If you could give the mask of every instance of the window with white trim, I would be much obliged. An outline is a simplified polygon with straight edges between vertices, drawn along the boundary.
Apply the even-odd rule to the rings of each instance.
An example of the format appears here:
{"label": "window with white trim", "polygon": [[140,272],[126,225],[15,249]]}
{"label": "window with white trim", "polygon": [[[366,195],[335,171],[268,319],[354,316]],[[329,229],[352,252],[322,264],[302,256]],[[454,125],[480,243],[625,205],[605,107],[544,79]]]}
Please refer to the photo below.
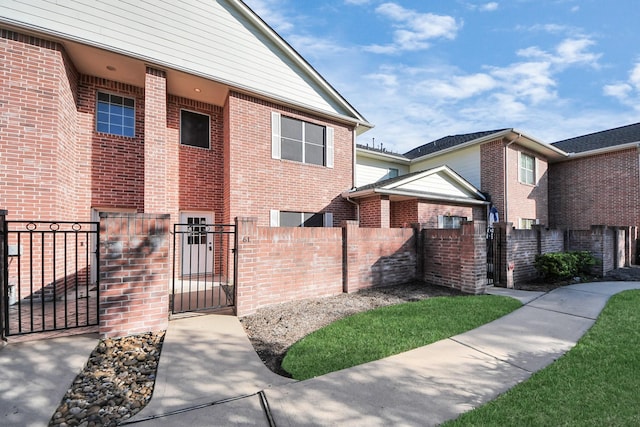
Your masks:
{"label": "window with white trim", "polygon": [[333,214],[328,212],[322,213],[298,212],[294,211],[288,211],[270,210],[270,223],[271,227],[333,227]]}
{"label": "window with white trim", "polygon": [[96,123],[96,128],[97,132],[106,133],[120,136],[131,137],[135,137],[135,100],[119,95],[111,94],[104,92],[97,92]]}
{"label": "window with white trim", "polygon": [[210,116],[208,115],[182,109],[181,111],[180,122],[180,140],[182,145],[186,145],[196,147],[208,149],[210,148]]}
{"label": "window with white trim", "polygon": [[536,175],[535,170],[535,165],[536,161],[535,157],[522,152],[520,153],[519,178],[520,182],[526,184],[535,185],[535,179]]}
{"label": "window with white trim", "polygon": [[532,229],[532,225],[538,224],[539,221],[536,219],[534,219],[520,218],[519,223],[520,221],[520,229]]}
{"label": "window with white trim", "polygon": [[452,215],[438,215],[438,229],[456,229],[461,228],[462,221],[468,221],[467,217],[458,216]]}
{"label": "window with white trim", "polygon": [[394,178],[399,176],[399,170],[396,168],[388,168],[387,178]]}
{"label": "window with white trim", "polygon": [[281,115],[280,113],[272,112],[272,158],[290,160],[310,164],[325,166],[329,168],[333,168],[333,128],[304,121]]}

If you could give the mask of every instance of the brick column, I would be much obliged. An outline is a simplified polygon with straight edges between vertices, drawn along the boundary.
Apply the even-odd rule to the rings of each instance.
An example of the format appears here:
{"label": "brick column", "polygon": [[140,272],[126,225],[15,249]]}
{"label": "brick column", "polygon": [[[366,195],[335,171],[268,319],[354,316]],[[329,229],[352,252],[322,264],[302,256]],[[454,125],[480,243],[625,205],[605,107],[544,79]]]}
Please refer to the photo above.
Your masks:
{"label": "brick column", "polygon": [[461,271],[460,275],[461,279],[461,284],[460,288],[464,293],[478,294],[482,294],[486,292],[487,278],[486,237],[486,224],[484,221],[464,222],[461,227],[460,263]]}
{"label": "brick column", "polygon": [[358,246],[357,237],[359,229],[359,222],[356,220],[350,220],[342,222],[343,234],[343,292],[348,294],[351,288],[353,290],[358,289],[359,275],[357,259],[358,259]]}
{"label": "brick column", "polygon": [[237,317],[254,312],[259,301],[256,301],[256,291],[258,271],[256,269],[259,253],[257,217],[238,217],[235,219],[237,238],[237,280],[235,286],[235,308]]}
{"label": "brick column", "polygon": [[[170,162],[178,159],[170,155],[166,138],[167,112],[166,72],[147,67],[145,79],[145,112],[144,135],[144,211],[148,213],[153,212],[169,212],[169,191],[172,187],[168,185],[168,173]],[[177,187],[177,182],[172,186]]]}
{"label": "brick column", "polygon": [[170,215],[100,213],[100,334],[104,337],[123,336],[166,329],[169,315],[169,294],[168,289],[170,265],[169,246]]}

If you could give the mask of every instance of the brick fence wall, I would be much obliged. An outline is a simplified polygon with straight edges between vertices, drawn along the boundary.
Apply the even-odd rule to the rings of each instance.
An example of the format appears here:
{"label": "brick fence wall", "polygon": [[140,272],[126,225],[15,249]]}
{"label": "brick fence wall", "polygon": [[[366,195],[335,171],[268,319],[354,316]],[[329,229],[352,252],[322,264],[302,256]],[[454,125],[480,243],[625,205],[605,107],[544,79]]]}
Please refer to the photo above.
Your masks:
{"label": "brick fence wall", "polygon": [[592,271],[594,275],[603,276],[613,269],[629,265],[635,256],[633,245],[637,231],[636,227],[612,227],[599,225],[593,226],[588,230],[567,230],[547,229],[542,226],[535,226],[530,230],[514,230],[511,223],[498,223],[493,226],[501,229],[503,256],[503,272],[500,276],[503,281],[502,286],[512,287],[518,283],[524,283],[537,279],[537,272],[534,265],[536,255],[554,252],[573,251],[588,251],[599,261]]}
{"label": "brick fence wall", "polygon": [[169,298],[168,288],[170,267],[169,248],[170,215],[100,213],[100,333],[103,337],[124,336],[133,334],[166,329],[168,320]]}

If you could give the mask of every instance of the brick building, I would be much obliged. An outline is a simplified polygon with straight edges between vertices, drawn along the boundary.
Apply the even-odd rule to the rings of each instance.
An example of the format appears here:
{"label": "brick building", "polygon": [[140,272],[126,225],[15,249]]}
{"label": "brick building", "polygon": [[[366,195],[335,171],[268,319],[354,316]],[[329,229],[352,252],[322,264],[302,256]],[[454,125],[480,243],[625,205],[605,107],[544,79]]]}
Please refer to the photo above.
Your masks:
{"label": "brick building", "polygon": [[230,224],[236,216],[257,216],[260,225],[301,223],[310,216],[321,225],[332,225],[355,218],[354,206],[340,197],[340,193],[352,187],[356,136],[372,126],[299,55],[241,1],[154,4],[105,2],[89,6],[81,1],[59,2],[39,0],[27,7],[18,2],[3,4],[0,14],[0,178],[1,207],[9,212],[8,218],[88,220],[103,212],[169,213],[173,222],[202,221]]}

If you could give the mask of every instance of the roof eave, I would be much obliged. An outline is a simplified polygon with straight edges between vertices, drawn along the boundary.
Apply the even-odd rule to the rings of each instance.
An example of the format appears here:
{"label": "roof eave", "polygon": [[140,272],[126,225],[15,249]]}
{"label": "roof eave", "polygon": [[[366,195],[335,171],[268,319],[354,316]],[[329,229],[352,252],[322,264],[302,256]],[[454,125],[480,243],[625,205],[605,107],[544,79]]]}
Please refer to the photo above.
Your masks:
{"label": "roof eave", "polygon": [[489,205],[489,202],[485,200],[450,197],[442,195],[412,192],[379,188],[374,188],[361,191],[349,191],[342,193],[342,197],[346,199],[358,199],[378,194],[380,195],[399,196],[428,200],[462,204],[485,205]]}
{"label": "roof eave", "polygon": [[568,153],[567,157],[557,160],[560,161],[565,161],[587,157],[597,155],[634,148],[640,149],[640,141],[634,142],[607,147],[591,150],[586,151],[577,153],[575,152]]}
{"label": "roof eave", "polygon": [[411,164],[411,160],[407,158],[400,154],[394,153],[388,153],[375,151],[360,147],[356,147],[357,152],[362,155],[366,157],[381,159],[386,160],[390,160],[407,165]]}

